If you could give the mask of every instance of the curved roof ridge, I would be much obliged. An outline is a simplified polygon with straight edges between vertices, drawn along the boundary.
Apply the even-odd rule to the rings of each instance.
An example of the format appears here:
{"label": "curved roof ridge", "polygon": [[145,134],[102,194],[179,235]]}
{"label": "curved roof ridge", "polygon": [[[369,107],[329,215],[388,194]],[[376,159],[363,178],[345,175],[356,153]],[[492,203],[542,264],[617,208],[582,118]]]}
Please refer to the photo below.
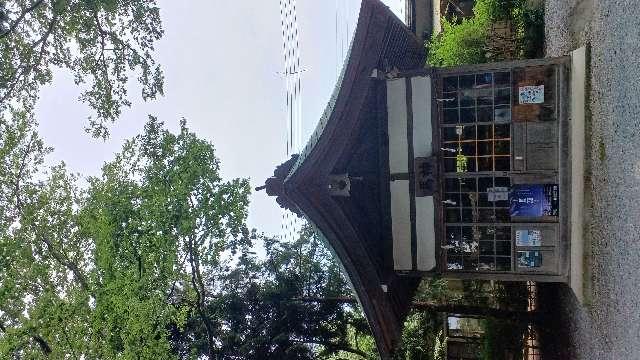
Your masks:
{"label": "curved roof ridge", "polygon": [[[336,103],[341,94],[344,82],[345,75],[351,66],[356,66],[352,61],[352,57],[355,41],[358,35],[363,36],[362,32],[368,30],[369,18],[366,19],[367,23],[363,24],[363,13],[370,8],[373,13],[376,10],[387,14],[389,19],[407,30],[405,31],[416,39],[415,36],[397,16],[393,13],[389,7],[385,5],[379,0],[362,0],[357,25],[350,41],[348,51],[343,62],[339,76],[336,81],[332,94],[313,132],[310,136],[299,156],[289,172],[287,179],[294,174],[307,157],[312,153],[326,126],[334,113]],[[382,50],[385,50],[383,45]]]}

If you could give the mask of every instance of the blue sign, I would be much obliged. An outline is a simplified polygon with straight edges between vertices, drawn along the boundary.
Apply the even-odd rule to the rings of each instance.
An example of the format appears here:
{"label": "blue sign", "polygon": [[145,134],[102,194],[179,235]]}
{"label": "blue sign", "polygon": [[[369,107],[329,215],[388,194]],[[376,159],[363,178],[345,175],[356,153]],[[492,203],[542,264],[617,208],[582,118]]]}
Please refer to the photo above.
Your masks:
{"label": "blue sign", "polygon": [[511,190],[510,195],[510,216],[515,217],[531,217],[554,216],[558,216],[558,185],[552,184],[524,184],[522,185],[514,185]]}

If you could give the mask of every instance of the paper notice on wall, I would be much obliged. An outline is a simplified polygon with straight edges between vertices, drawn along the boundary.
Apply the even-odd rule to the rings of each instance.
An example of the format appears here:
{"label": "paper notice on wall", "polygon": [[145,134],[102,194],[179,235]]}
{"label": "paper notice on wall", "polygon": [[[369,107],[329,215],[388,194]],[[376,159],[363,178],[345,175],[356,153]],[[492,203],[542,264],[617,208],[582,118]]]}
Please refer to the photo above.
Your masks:
{"label": "paper notice on wall", "polygon": [[531,217],[554,216],[558,216],[559,210],[559,188],[557,184],[521,184],[512,186],[510,194],[510,215],[513,217]]}
{"label": "paper notice on wall", "polygon": [[488,201],[491,202],[504,201],[508,201],[509,197],[509,189],[506,187],[493,187],[487,189],[488,194]]}
{"label": "paper notice on wall", "polygon": [[542,234],[540,230],[516,230],[516,246],[525,246],[536,247],[541,246]]}
{"label": "paper notice on wall", "polygon": [[544,84],[539,86],[523,86],[519,87],[519,104],[539,104],[544,103]]}
{"label": "paper notice on wall", "polygon": [[542,266],[542,253],[539,251],[518,251],[517,255],[518,257],[518,266],[522,268],[537,268]]}

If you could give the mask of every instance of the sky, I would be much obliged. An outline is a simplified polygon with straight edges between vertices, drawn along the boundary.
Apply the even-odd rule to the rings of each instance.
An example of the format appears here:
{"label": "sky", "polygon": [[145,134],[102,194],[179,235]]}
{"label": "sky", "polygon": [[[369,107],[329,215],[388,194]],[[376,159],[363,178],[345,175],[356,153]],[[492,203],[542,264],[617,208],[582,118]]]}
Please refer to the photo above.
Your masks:
{"label": "sky", "polygon": [[[113,158],[125,140],[141,133],[149,114],[157,116],[172,131],[178,131],[180,118],[186,118],[191,130],[214,144],[217,156],[221,161],[221,174],[226,180],[238,177],[250,179],[252,187],[262,185],[277,165],[286,160],[286,121],[287,117],[283,46],[279,0],[230,1],[226,0],[159,0],[165,35],[156,45],[156,60],[162,65],[165,76],[165,96],[147,103],[140,98],[140,88],[133,82],[130,87],[132,107],[124,110],[120,119],[110,127],[111,135],[106,141],[91,138],[84,130],[91,109],[77,100],[80,92],[70,75],[62,71],[55,71],[53,82],[42,89],[36,112],[41,134],[47,144],[55,149],[49,160],[52,164],[63,160],[71,171],[87,176],[99,176],[102,165]],[[356,23],[360,0],[297,0],[297,9],[300,43],[302,90],[301,102],[302,136],[304,143],[320,117],[331,94]],[[251,195],[248,225],[270,235],[282,233],[282,210],[263,191]],[[403,0],[385,0],[391,9],[398,13]]]}

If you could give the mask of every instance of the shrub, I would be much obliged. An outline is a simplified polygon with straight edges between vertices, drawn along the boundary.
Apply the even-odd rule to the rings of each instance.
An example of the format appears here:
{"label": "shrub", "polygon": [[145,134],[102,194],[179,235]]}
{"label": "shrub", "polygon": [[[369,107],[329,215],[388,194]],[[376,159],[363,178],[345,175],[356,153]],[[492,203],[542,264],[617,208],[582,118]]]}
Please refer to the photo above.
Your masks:
{"label": "shrub", "polygon": [[474,16],[470,18],[460,20],[454,19],[451,22],[444,18],[442,20],[442,31],[438,34],[434,34],[428,47],[428,60],[430,65],[435,66],[453,66],[463,64],[469,64],[485,62],[485,48],[488,29],[491,23],[491,18],[488,11],[490,9],[485,5],[491,1],[483,0],[479,0],[474,7]]}
{"label": "shrub", "polygon": [[528,8],[525,0],[477,0],[474,9],[474,16],[466,19],[459,19],[455,18],[450,21],[444,18],[442,20],[442,32],[434,34],[428,45],[428,63],[432,66],[453,66],[465,64],[482,63],[487,61],[487,41],[492,23],[507,21],[512,24],[515,34],[516,58],[540,57],[542,53],[544,38],[544,8]]}

